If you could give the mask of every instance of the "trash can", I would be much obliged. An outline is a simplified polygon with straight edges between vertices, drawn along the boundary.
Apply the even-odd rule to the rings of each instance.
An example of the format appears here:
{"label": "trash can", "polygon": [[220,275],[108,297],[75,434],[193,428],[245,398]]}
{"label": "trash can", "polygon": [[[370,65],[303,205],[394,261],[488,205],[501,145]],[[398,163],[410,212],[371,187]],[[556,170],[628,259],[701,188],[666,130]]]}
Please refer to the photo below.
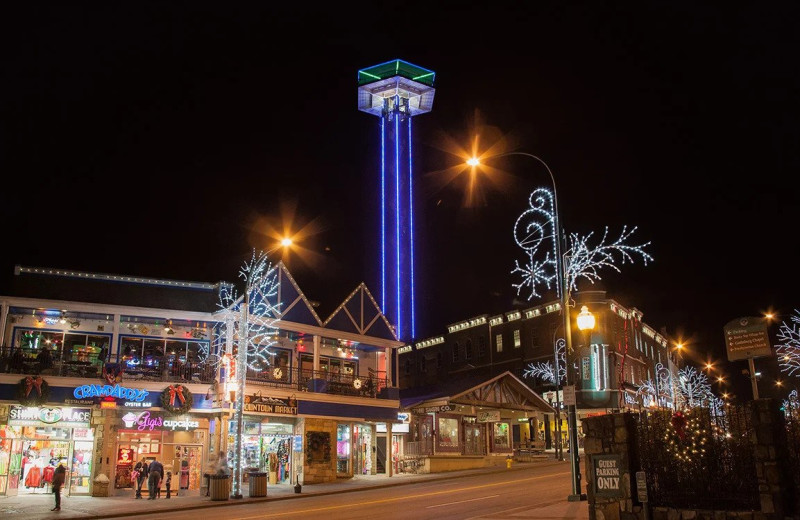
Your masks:
{"label": "trash can", "polygon": [[97,481],[96,479],[93,483],[92,494],[93,497],[109,497],[108,487],[109,489],[109,482]]}
{"label": "trash can", "polygon": [[249,497],[263,497],[267,496],[267,472],[249,472]]}
{"label": "trash can", "polygon": [[210,499],[213,501],[219,501],[228,500],[230,496],[230,475],[209,475],[209,481]]}

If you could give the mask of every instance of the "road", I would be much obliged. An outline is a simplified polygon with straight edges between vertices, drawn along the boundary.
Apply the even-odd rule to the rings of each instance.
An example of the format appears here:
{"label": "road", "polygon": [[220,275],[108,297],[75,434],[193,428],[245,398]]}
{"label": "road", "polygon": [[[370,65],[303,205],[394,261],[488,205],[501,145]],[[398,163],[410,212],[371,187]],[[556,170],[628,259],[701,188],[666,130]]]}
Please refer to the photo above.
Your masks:
{"label": "road", "polygon": [[[299,518],[332,520],[342,518],[377,517],[382,520],[403,519],[423,520],[470,519],[562,519],[567,518],[588,519],[587,502],[567,502],[567,496],[571,490],[569,465],[562,463],[536,465],[523,470],[459,478],[450,480],[425,482],[371,490],[231,506],[209,510],[172,511],[169,515],[169,520],[197,520],[206,516],[223,517],[227,520],[287,519]],[[150,515],[137,515],[137,518],[164,518],[164,511]]]}

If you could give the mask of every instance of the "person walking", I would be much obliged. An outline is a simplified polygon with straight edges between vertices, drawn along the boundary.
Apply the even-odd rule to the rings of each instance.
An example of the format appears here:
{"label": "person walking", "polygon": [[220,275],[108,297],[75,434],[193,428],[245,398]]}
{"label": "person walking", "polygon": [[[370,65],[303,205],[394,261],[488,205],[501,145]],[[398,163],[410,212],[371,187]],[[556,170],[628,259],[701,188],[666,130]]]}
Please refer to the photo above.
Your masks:
{"label": "person walking", "polygon": [[55,507],[50,511],[61,511],[61,489],[65,482],[66,470],[65,466],[61,462],[54,472],[52,483],[52,489],[55,496]]}
{"label": "person walking", "polygon": [[135,474],[136,492],[135,499],[142,499],[141,489],[148,475],[148,464],[143,456],[140,461],[135,464],[134,470]]}
{"label": "person walking", "polygon": [[164,471],[163,465],[155,458],[150,464],[148,470],[148,486],[149,500],[155,500]]}

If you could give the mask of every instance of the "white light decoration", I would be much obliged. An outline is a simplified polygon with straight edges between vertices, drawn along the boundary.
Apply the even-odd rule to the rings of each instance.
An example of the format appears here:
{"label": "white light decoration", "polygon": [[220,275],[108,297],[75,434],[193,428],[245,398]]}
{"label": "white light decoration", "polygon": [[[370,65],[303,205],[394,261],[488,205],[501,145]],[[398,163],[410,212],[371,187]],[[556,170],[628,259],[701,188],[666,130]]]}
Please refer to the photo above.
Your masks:
{"label": "white light decoration", "polygon": [[800,411],[800,399],[798,396],[798,390],[792,390],[789,394],[788,398],[782,402],[782,407],[786,415],[790,415],[797,418],[797,415]]}
{"label": "white light decoration", "polygon": [[777,338],[781,343],[775,346],[777,360],[780,370],[790,376],[800,377],[800,312],[795,308],[794,313],[790,318],[791,323],[782,322],[777,333]]}
{"label": "white light decoration", "polygon": [[676,399],[689,408],[710,405],[714,397],[710,384],[705,374],[690,366],[682,367],[678,372],[678,376],[674,380],[674,386],[676,390]]}
{"label": "white light decoration", "polygon": [[565,342],[563,338],[559,338],[556,343],[556,354],[558,357],[558,382],[556,376],[556,371],[553,363],[549,361],[534,363],[529,363],[523,372],[523,378],[537,378],[544,382],[558,385],[566,380],[566,353]]}
{"label": "white light decoration", "polygon": [[[556,218],[553,193],[547,188],[536,188],[529,197],[529,208],[522,213],[514,224],[514,238],[518,246],[525,251],[526,259],[522,265],[515,259],[515,267],[511,272],[520,278],[520,282],[513,284],[518,296],[524,290],[528,291],[527,300],[540,297],[539,288],[543,286],[549,289],[557,285],[557,254],[556,243],[558,235],[555,228]],[[577,290],[577,278],[588,279],[592,284],[601,279],[599,272],[606,267],[621,272],[617,264],[633,263],[636,256],[640,256],[645,265],[654,258],[644,250],[651,242],[635,245],[626,243],[638,228],[624,226],[618,238],[609,243],[609,230],[607,226],[602,238],[596,246],[590,246],[589,242],[594,233],[583,236],[573,233],[569,234],[569,248],[565,256],[565,282],[569,290]]]}
{"label": "white light decoration", "polygon": [[224,324],[219,329],[220,333],[215,343],[217,353],[224,352],[220,359],[230,358],[233,353],[232,346],[236,347],[234,376],[236,381],[234,447],[234,473],[231,493],[234,498],[241,498],[244,450],[242,441],[244,397],[247,370],[262,371],[269,368],[270,347],[276,343],[272,339],[278,336],[275,324],[278,314],[277,294],[279,285],[277,271],[268,260],[267,253],[254,251],[250,262],[245,262],[239,273],[240,278],[245,281],[244,293],[240,297],[232,285],[223,286],[220,291],[219,314],[219,322]]}

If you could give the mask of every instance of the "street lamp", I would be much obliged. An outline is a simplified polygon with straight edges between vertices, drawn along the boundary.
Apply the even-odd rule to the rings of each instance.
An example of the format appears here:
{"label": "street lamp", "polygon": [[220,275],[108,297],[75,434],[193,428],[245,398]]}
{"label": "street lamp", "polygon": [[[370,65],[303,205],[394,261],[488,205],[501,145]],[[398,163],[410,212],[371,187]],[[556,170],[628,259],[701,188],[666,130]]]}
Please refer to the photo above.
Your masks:
{"label": "street lamp", "polygon": [[[560,226],[560,215],[558,209],[558,203],[556,183],[552,171],[544,160],[537,156],[526,152],[508,152],[492,156],[496,158],[518,155],[531,158],[542,164],[550,177],[553,190],[553,229],[555,246],[557,290],[563,319],[567,366],[567,387],[570,381],[570,356],[572,352],[571,323],[569,312],[569,288],[564,261],[564,254],[563,249],[566,243],[566,238]],[[567,411],[570,428],[570,443],[576,447],[570,451],[572,483],[572,494],[568,496],[568,501],[578,501],[586,499],[586,494],[581,493],[580,463],[577,444],[576,405],[570,404]],[[480,165],[480,158],[472,157],[466,161],[469,166],[474,168]]]}

